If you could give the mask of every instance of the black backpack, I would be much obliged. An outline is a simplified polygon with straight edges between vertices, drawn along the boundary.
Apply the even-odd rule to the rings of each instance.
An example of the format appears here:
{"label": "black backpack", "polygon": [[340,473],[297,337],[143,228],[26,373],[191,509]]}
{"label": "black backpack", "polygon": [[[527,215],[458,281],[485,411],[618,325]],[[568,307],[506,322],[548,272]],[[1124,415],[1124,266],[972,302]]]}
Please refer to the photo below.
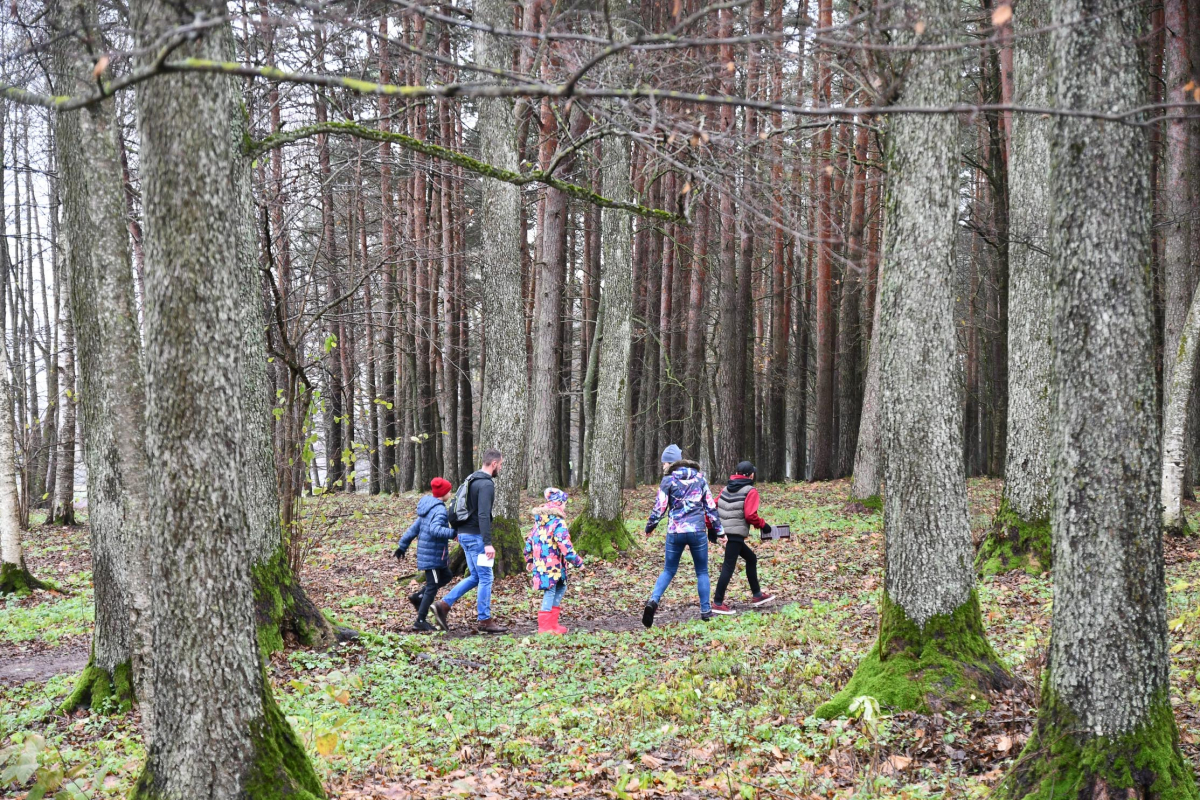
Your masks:
{"label": "black backpack", "polygon": [[457,529],[466,523],[472,511],[469,502],[469,491],[471,483],[476,479],[473,473],[463,481],[456,493],[449,512],[450,528]]}

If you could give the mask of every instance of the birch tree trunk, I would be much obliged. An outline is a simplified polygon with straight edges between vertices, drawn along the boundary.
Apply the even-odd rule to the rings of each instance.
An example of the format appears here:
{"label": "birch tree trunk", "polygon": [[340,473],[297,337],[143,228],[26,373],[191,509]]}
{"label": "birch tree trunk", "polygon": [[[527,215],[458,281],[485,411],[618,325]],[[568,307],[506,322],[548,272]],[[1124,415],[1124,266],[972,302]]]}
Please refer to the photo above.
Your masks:
{"label": "birch tree trunk", "polygon": [[[1009,309],[1008,429],[1004,489],[1001,506],[975,561],[983,575],[1020,569],[1037,574],[1051,565],[1050,533],[1049,390],[1051,356],[1049,322],[1049,189],[1046,178],[1050,167],[1050,121],[1037,115],[1017,114],[1012,121],[1009,167],[1010,188]],[[1013,56],[1014,92],[1020,104],[1044,107],[1048,100],[1049,40],[1043,35],[1016,36]],[[1019,31],[1041,29],[1049,19],[1048,0],[1023,0],[1015,11],[1014,26]]]}
{"label": "birch tree trunk", "polygon": [[[608,559],[633,543],[624,523],[622,489],[624,480],[626,425],[630,410],[629,373],[632,333],[633,288],[632,272],[633,230],[631,215],[618,210],[603,209],[601,215],[603,300],[597,329],[600,340],[596,375],[597,387],[593,421],[589,428],[591,443],[587,473],[587,509],[572,523],[572,539],[578,551]],[[629,145],[622,137],[608,136],[603,141],[602,180],[604,194],[611,199],[627,202],[633,199],[630,177]],[[623,35],[619,28],[613,35],[620,39]]]}
{"label": "birch tree trunk", "polygon": [[[518,518],[520,493],[524,479],[526,417],[529,403],[526,374],[524,308],[521,292],[521,200],[518,186],[484,177],[480,209],[483,309],[485,323],[484,366],[479,444],[480,452],[493,447],[501,451],[505,462],[497,482],[494,510],[493,545],[497,552],[496,577],[523,571],[523,542]],[[479,100],[478,130],[481,160],[502,169],[518,171],[517,121],[511,99],[488,98]],[[475,33],[476,62],[486,70],[501,71],[512,69],[512,39],[480,30]],[[474,16],[476,23],[500,29],[511,27],[511,4],[505,0],[477,0]]]}
{"label": "birch tree trunk", "polygon": [[[140,335],[133,291],[133,271],[125,215],[125,201],[116,138],[120,133],[113,99],[75,112],[56,115],[56,132],[63,202],[64,232],[70,244],[63,265],[73,307],[63,318],[64,326],[77,321],[85,457],[88,475],[89,527],[93,568],[95,619],[91,658],[64,707],[65,711],[90,704],[94,711],[103,708],[109,698],[125,709],[131,704],[136,686],[143,689],[150,655],[149,598],[144,552],[149,536],[147,524],[149,480],[145,447],[145,401]],[[59,36],[55,56],[56,89],[65,95],[89,90],[96,53],[89,52],[79,36]],[[65,31],[83,22],[90,36],[99,37],[96,5],[80,0],[60,5],[54,27]],[[66,491],[63,510],[72,508],[75,397],[67,398],[64,432],[71,435],[61,461],[72,465],[59,479]],[[74,369],[67,349],[67,388],[74,390]],[[63,339],[71,347],[69,327]]]}
{"label": "birch tree trunk", "polygon": [[[1160,455],[1155,397],[1149,160],[1145,128],[1058,116],[1054,122],[1050,151],[1051,329],[1053,339],[1051,436],[1054,595],[1048,664],[1036,728],[1005,787],[1010,797],[1109,798],[1197,798],[1191,767],[1183,760],[1171,705],[1159,488]],[[1149,103],[1142,39],[1146,32],[1145,9],[1108,2],[1099,7],[1085,0],[1054,0],[1050,19],[1051,105],[1061,109],[1103,108],[1116,113]]]}
{"label": "birch tree trunk", "polygon": [[1163,414],[1163,448],[1161,472],[1161,494],[1163,509],[1163,529],[1167,534],[1179,535],[1191,532],[1182,505],[1184,483],[1187,475],[1189,440],[1187,436],[1191,389],[1194,385],[1196,360],[1200,342],[1200,292],[1194,292],[1178,341],[1173,373],[1166,376],[1167,381],[1165,396],[1167,400]]}
{"label": "birch tree trunk", "polygon": [[[324,793],[300,744],[275,703],[257,640],[251,570],[255,557],[253,493],[238,479],[261,467],[254,441],[247,441],[253,403],[245,390],[247,343],[243,232],[247,225],[239,183],[245,170],[233,131],[241,111],[234,81],[218,75],[171,75],[142,83],[137,94],[144,206],[147,457],[160,473],[150,484],[150,534],[147,543],[155,656],[149,675],[154,697],[155,729],[144,770],[132,794],[133,798],[173,798],[314,797]],[[225,14],[224,3],[190,4],[186,12],[159,0],[137,0],[129,8],[140,46],[149,46],[169,29]],[[178,46],[179,57],[227,59],[228,22],[205,36]]]}
{"label": "birch tree trunk", "polygon": [[[878,640],[843,691],[815,712],[826,719],[845,712],[855,696],[872,695],[884,706],[897,709],[979,706],[991,691],[1011,686],[1013,681],[986,640],[975,589],[962,448],[962,422],[957,375],[953,277],[959,164],[958,123],[954,115],[898,115],[892,119],[888,142],[887,229],[881,271],[881,311],[878,341],[886,488],[885,501],[886,572]],[[958,97],[958,52],[932,49],[912,52],[898,103],[932,107],[953,103]],[[897,45],[937,45],[958,39],[958,4],[952,0],[915,0],[898,6]]]}
{"label": "birch tree trunk", "polygon": [[[48,584],[39,581],[28,572],[23,559],[19,506],[17,494],[14,431],[9,367],[10,361],[6,336],[0,335],[0,348],[3,352],[4,360],[0,365],[0,596],[11,594],[25,595],[36,589],[49,588]],[[5,283],[12,272],[5,230],[4,192],[0,192],[0,272]],[[2,184],[4,166],[4,128],[6,108],[0,105],[0,186]],[[0,334],[5,330],[0,323]]]}
{"label": "birch tree trunk", "polygon": [[[60,275],[57,302],[61,304],[60,321],[62,352],[60,357],[62,366],[61,391],[62,422],[58,432],[60,444],[56,462],[55,492],[52,507],[52,518],[55,524],[73,526],[77,524],[75,515],[74,496],[78,402],[76,367],[76,342],[74,314],[69,303],[69,275]],[[60,273],[69,273],[69,267],[65,258],[60,258]],[[135,323],[137,318],[136,306],[132,305],[134,317]]]}

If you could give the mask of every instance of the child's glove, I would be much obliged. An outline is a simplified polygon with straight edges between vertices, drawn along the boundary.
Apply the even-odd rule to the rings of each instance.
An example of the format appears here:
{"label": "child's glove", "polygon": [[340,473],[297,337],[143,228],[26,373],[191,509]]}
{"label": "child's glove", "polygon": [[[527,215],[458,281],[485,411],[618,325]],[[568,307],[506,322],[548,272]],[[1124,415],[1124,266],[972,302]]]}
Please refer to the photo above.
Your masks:
{"label": "child's glove", "polygon": [[406,548],[401,547],[397,547],[394,552],[394,557],[398,560],[403,560],[406,556]]}
{"label": "child's glove", "polygon": [[655,527],[653,524],[648,523],[645,527],[645,535],[649,535],[653,532]]}
{"label": "child's glove", "polygon": [[772,528],[770,524],[765,522],[761,532],[765,535],[770,535]]}

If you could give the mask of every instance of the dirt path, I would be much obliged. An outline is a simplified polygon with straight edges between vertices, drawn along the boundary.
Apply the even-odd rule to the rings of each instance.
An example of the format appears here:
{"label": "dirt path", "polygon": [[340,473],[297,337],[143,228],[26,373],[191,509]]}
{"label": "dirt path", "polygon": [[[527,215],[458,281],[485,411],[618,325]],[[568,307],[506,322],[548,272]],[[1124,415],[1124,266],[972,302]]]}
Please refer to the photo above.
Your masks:
{"label": "dirt path", "polygon": [[88,638],[82,638],[80,642],[63,647],[31,653],[21,653],[9,654],[0,652],[0,685],[21,685],[27,682],[37,682],[42,683],[59,674],[79,672],[87,665],[89,655]]}
{"label": "dirt path", "polygon": [[[564,613],[561,622],[571,632],[625,632],[645,630],[639,614],[623,614],[592,618],[576,618]],[[655,628],[664,625],[700,620],[700,611],[697,605],[675,605],[661,609],[655,617]],[[790,599],[774,598],[770,604],[760,608],[754,608],[744,605],[737,607],[737,614],[768,614],[777,613],[795,601]],[[474,622],[470,618],[452,615],[450,619],[451,630],[445,638],[462,638],[478,634],[469,627]],[[520,637],[537,634],[536,618],[509,627],[508,635]],[[470,612],[474,610],[474,603],[468,605]]]}

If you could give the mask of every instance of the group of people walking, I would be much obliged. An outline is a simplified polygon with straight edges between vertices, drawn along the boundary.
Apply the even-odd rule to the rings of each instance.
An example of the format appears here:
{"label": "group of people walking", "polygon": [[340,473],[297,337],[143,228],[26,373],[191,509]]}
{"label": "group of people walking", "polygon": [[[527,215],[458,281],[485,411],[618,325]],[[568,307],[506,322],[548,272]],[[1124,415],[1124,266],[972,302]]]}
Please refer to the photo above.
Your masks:
{"label": "group of people walking", "polygon": [[[770,603],[774,596],[761,590],[755,554],[747,542],[752,527],[769,534],[772,527],[760,516],[755,467],[750,461],[741,461],[716,499],[698,463],[684,459],[681,449],[672,443],[662,453],[663,477],[644,532],[650,536],[663,518],[667,519],[664,567],[643,610],[642,623],[651,628],[662,597],[676,575],[684,552],[689,551],[695,571],[702,620],[710,620],[713,614],[734,614],[734,609],[724,600],[739,559],[744,561],[751,592],[750,605],[757,607]],[[500,635],[508,630],[491,617],[494,553],[491,538],[494,480],[501,468],[504,456],[493,448],[483,453],[482,468],[466,478],[447,507],[451,484],[440,476],[430,483],[431,492],[419,500],[416,519],[403,535],[393,555],[402,560],[415,539],[417,543],[417,567],[425,573],[425,586],[408,597],[417,613],[414,631],[450,630],[449,617],[454,604],[473,589],[477,589],[475,631]],[[533,524],[525,540],[524,555],[533,590],[543,593],[538,618],[538,634],[562,635],[568,631],[558,622],[567,585],[567,566],[583,567],[583,560],[574,549],[565,519],[568,496],[563,490],[550,486],[543,491],[543,504],[532,510]],[[465,557],[469,574],[440,601],[436,594],[450,581],[449,542],[457,538]],[[724,556],[714,598],[710,600],[709,543],[722,545]],[[426,619],[432,609],[437,628]]]}

